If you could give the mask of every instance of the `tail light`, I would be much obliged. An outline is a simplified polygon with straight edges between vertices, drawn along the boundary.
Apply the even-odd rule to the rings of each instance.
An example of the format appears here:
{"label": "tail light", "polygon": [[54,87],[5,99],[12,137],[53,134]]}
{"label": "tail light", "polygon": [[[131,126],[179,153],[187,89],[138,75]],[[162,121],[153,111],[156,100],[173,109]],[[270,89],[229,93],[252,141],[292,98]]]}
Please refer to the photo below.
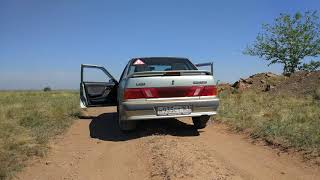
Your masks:
{"label": "tail light", "polygon": [[134,99],[145,98],[145,97],[142,90],[138,88],[129,88],[125,90],[124,94],[124,98],[127,99]]}
{"label": "tail light", "polygon": [[205,86],[203,90],[201,91],[201,95],[199,96],[212,96],[217,95],[217,90],[216,86]]}
{"label": "tail light", "polygon": [[189,87],[169,87],[149,88],[129,88],[125,89],[124,95],[124,99],[131,99],[150,98],[159,98],[178,97],[182,97],[203,96],[213,96],[217,95],[217,90],[215,86],[191,86]]}

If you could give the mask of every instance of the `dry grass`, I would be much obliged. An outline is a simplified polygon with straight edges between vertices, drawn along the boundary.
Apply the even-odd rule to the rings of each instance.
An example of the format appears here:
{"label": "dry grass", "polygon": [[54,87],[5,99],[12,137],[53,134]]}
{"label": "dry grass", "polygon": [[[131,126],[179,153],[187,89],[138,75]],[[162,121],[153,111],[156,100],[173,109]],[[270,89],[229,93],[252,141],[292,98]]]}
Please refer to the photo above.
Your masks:
{"label": "dry grass", "polygon": [[319,87],[315,90],[314,97],[315,99],[320,100],[320,87]]}
{"label": "dry grass", "polygon": [[304,150],[318,156],[320,153],[320,102],[313,97],[312,96],[303,98],[292,97],[287,95],[277,96],[266,93],[260,93],[249,91],[233,94],[225,93],[221,93],[221,105],[219,109],[220,120],[226,122],[237,130],[248,130],[254,138],[261,138],[266,140],[269,142],[280,145],[284,147],[295,147],[293,148]]}
{"label": "dry grass", "polygon": [[0,94],[0,171],[0,179],[9,179],[13,177],[15,172],[19,171],[24,165],[25,161],[34,156],[43,156],[47,152],[48,146],[48,140],[52,137],[63,132],[66,128],[70,126],[74,117],[78,115],[79,111],[78,106],[78,93],[70,91],[60,92],[23,91],[17,92],[1,91]]}

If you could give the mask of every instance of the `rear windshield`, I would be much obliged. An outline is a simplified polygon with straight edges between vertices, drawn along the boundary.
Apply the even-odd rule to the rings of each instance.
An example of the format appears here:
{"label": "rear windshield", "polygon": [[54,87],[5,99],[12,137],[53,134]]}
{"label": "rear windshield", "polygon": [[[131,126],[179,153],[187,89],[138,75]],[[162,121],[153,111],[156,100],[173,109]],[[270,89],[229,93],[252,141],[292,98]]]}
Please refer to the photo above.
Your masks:
{"label": "rear windshield", "polygon": [[194,70],[198,69],[187,59],[171,58],[138,58],[132,60],[129,69],[128,74],[131,74],[135,72],[152,71],[163,71],[182,70]]}

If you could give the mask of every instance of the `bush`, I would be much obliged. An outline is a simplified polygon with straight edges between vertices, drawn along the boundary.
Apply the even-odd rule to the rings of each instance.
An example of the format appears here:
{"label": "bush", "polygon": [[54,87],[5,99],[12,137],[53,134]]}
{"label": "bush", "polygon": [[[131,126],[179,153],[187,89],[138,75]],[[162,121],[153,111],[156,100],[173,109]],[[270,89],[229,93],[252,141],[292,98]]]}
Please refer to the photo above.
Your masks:
{"label": "bush", "polygon": [[44,88],[43,91],[46,92],[53,90],[51,88],[51,87],[48,86]]}

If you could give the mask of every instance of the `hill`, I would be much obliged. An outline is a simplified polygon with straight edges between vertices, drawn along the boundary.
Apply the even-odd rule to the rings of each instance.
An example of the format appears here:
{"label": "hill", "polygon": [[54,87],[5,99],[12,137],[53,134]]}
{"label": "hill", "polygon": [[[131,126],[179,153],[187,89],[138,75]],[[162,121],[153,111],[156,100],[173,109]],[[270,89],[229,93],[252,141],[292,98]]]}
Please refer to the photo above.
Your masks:
{"label": "hill", "polygon": [[300,71],[295,73],[288,77],[287,76],[279,75],[269,72],[265,73],[261,73],[253,75],[245,79],[241,78],[241,79],[232,84],[223,84],[219,86],[220,92],[227,90],[227,91],[232,92],[241,92],[249,90],[260,92],[267,92],[271,94],[279,95],[302,96],[316,96],[320,95],[318,91],[319,91],[320,87],[320,71],[312,72]]}

